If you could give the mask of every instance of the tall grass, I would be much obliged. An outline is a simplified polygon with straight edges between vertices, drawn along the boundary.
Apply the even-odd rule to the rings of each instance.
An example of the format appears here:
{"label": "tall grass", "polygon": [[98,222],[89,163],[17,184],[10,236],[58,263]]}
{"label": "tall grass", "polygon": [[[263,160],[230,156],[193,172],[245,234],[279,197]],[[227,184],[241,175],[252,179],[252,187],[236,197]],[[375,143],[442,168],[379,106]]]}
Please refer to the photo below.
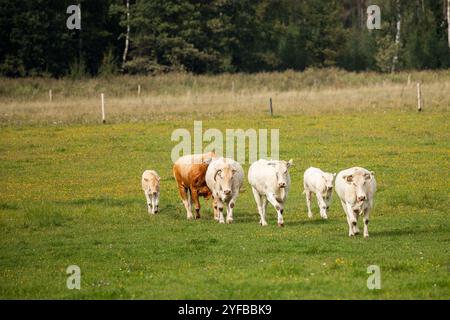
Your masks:
{"label": "tall grass", "polygon": [[[336,69],[310,69],[303,72],[288,71],[279,73],[205,75],[179,74],[169,74],[158,76],[120,76],[104,78],[87,78],[83,80],[35,78],[15,79],[0,78],[0,121],[2,125],[14,123],[87,123],[99,121],[100,93],[105,93],[107,101],[107,116],[109,122],[121,122],[192,117],[213,118],[221,115],[241,113],[245,114],[266,115],[269,97],[273,98],[275,114],[299,114],[306,113],[390,110],[413,110],[416,103],[415,83],[419,81],[423,83],[423,91],[425,99],[425,111],[449,109],[450,103],[450,74],[448,70],[443,71],[382,74],[371,72],[361,73],[347,72]],[[49,103],[48,94],[50,88],[53,93],[53,101]],[[137,92],[138,84],[143,89],[139,98]]]}

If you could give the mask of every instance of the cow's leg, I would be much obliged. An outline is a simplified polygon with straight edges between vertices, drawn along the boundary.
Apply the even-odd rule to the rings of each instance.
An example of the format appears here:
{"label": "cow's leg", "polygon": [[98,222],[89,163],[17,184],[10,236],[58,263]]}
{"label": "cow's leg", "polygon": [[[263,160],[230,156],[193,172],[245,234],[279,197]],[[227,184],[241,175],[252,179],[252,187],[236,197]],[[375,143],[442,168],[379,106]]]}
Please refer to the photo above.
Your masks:
{"label": "cow's leg", "polygon": [[[352,211],[349,212],[348,209],[349,206],[343,201],[341,201],[342,206],[344,211],[346,215],[347,220],[349,229],[349,236],[354,236],[353,229],[352,218],[351,220],[350,215]],[[351,211],[351,206],[350,209]]]}
{"label": "cow's leg", "polygon": [[179,185],[178,187],[180,196],[185,207],[187,214],[187,219],[192,219],[193,217],[192,213],[190,200],[189,189],[184,187],[184,186]]}
{"label": "cow's leg", "polygon": [[357,213],[353,213],[355,221],[356,221],[356,224],[353,224],[353,230],[355,235],[361,234],[360,233],[360,231],[357,224],[359,218],[359,214]]}
{"label": "cow's leg", "polygon": [[364,234],[363,232],[364,238],[370,237],[369,236],[368,228],[369,220],[369,216],[371,208],[369,207],[365,209],[364,216],[364,220],[363,218],[364,224]]}
{"label": "cow's leg", "polygon": [[354,235],[356,235],[360,233],[360,231],[357,225],[359,217],[359,214],[362,212],[355,212],[351,206],[349,206],[348,209],[348,213],[350,217],[352,224],[352,231]]}
{"label": "cow's leg", "polygon": [[149,206],[149,213],[152,214],[156,214],[154,213],[155,207],[155,203],[154,205],[155,199],[155,195],[153,193],[149,193],[150,203],[151,201],[151,206]]}
{"label": "cow's leg", "polygon": [[192,199],[192,192],[190,188],[189,187],[187,191],[188,195],[188,203],[190,212],[192,213],[193,200]]}
{"label": "cow's leg", "polygon": [[308,216],[309,218],[313,218],[313,214],[311,210],[311,202],[312,192],[305,188],[305,190],[304,192],[306,196],[306,201],[308,212]]}
{"label": "cow's leg", "polygon": [[148,192],[146,191],[144,191],[145,197],[146,197],[147,207],[148,213],[151,214],[152,212],[152,203],[151,198]]}
{"label": "cow's leg", "polygon": [[219,217],[218,204],[217,205],[218,202],[216,197],[213,197],[213,206],[214,218],[217,222],[219,219]]}
{"label": "cow's leg", "polygon": [[348,203],[346,203],[347,213],[348,220],[350,229],[349,234],[349,236],[354,236],[355,234],[355,228],[357,225],[357,221],[354,214],[352,206]]}
{"label": "cow's leg", "polygon": [[159,193],[155,192],[156,193],[153,193],[152,201],[153,211],[151,211],[155,214],[158,213],[159,209]]}
{"label": "cow's leg", "polygon": [[228,202],[227,207],[227,216],[226,221],[229,225],[230,224],[233,222],[233,211],[237,197],[237,194],[234,198],[233,196],[232,199]]}
{"label": "cow's leg", "polygon": [[218,207],[219,217],[219,222],[220,224],[224,224],[225,222],[223,211],[224,209],[224,204],[219,198],[217,202]]}
{"label": "cow's leg", "polygon": [[277,200],[276,201],[275,194],[272,193],[268,193],[267,196],[267,200],[273,205],[277,212],[278,219],[278,226],[282,227],[283,225],[284,227],[283,210],[284,212],[283,205],[284,204],[280,204]]}
{"label": "cow's leg", "polygon": [[198,191],[194,188],[195,189],[191,189],[191,201],[194,205],[196,213],[196,219],[200,219],[200,204],[199,200]]}
{"label": "cow's leg", "polygon": [[230,201],[227,205],[227,215],[226,220],[227,224],[231,224],[233,221],[233,214],[234,202]]}
{"label": "cow's leg", "polygon": [[261,197],[261,196],[257,190],[253,187],[252,186],[252,190],[254,197],[255,201],[257,205],[258,212],[260,216],[260,224],[263,226],[267,226],[267,221],[266,223],[263,207],[263,203]]}
{"label": "cow's leg", "polygon": [[268,203],[267,198],[264,194],[262,197],[262,212],[264,219],[265,222],[266,220],[266,224],[267,226],[266,215],[267,205]]}
{"label": "cow's leg", "polygon": [[325,202],[321,194],[320,193],[316,193],[316,196],[320,210],[320,214],[323,219],[328,219],[326,212],[327,209],[325,208],[327,207]]}

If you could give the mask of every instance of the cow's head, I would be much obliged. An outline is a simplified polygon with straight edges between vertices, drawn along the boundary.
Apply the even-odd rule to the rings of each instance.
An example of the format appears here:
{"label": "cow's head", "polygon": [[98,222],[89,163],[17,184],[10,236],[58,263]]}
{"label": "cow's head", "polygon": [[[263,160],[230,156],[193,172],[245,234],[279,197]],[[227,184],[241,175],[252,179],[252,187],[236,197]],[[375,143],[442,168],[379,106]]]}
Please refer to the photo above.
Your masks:
{"label": "cow's head", "polygon": [[291,159],[288,161],[281,160],[279,161],[269,161],[268,164],[269,165],[274,167],[276,173],[277,183],[279,188],[285,188],[288,184],[288,177],[289,175],[288,170],[293,164],[293,160]]}
{"label": "cow's head", "polygon": [[209,199],[210,198],[212,194],[210,190],[206,185],[201,185],[203,186],[198,187],[197,191],[198,195],[204,197],[205,199]]}
{"label": "cow's head", "polygon": [[373,179],[374,173],[375,172],[366,173],[368,172],[358,171],[357,171],[352,174],[346,175],[342,177],[346,182],[347,183],[353,186],[355,190],[357,203],[360,204],[364,203],[367,200],[366,187],[371,180]]}
{"label": "cow's head", "polygon": [[153,177],[145,178],[144,177],[144,181],[148,184],[149,190],[148,190],[150,194],[156,195],[159,191],[159,185],[160,177],[152,176]]}
{"label": "cow's head", "polygon": [[220,195],[223,201],[227,200],[228,199],[232,196],[232,186],[233,176],[236,172],[237,171],[230,166],[231,165],[226,164],[217,168],[214,174],[214,179],[219,186],[220,191]]}

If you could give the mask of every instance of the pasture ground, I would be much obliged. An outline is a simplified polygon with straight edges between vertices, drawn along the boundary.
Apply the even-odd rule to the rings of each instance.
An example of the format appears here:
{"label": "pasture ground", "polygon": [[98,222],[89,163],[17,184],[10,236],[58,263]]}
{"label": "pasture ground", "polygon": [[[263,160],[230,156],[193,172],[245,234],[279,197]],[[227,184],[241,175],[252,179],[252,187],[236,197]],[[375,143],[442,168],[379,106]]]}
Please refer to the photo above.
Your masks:
{"label": "pasture ground", "polygon": [[[261,228],[249,185],[236,204],[234,225],[219,225],[213,220],[210,205],[202,201],[202,220],[187,221],[171,172],[170,152],[175,143],[170,141],[171,132],[178,127],[192,130],[193,121],[185,120],[109,124],[105,125],[73,123],[50,125],[7,124],[0,129],[0,298],[115,299],[386,299],[450,299],[450,238],[448,185],[449,179],[449,113],[445,109],[420,113],[409,111],[378,111],[276,116],[273,120],[261,115],[237,116],[227,115],[215,120],[205,119],[202,128],[280,128],[280,156],[284,159],[294,158],[295,167],[291,169],[292,186],[285,210],[285,228],[277,228],[275,211],[269,207],[269,227]],[[302,188],[302,171],[312,165],[334,172],[357,164],[375,171],[379,189],[371,219],[369,239],[347,237],[346,219],[335,194],[328,221],[322,221],[314,202],[314,219],[308,220]],[[161,212],[155,216],[148,216],[140,184],[141,173],[148,168],[156,169],[162,177]],[[77,264],[82,269],[81,290],[67,290],[66,285],[66,267]],[[382,290],[369,290],[366,285],[369,265],[378,265],[381,269]]]}

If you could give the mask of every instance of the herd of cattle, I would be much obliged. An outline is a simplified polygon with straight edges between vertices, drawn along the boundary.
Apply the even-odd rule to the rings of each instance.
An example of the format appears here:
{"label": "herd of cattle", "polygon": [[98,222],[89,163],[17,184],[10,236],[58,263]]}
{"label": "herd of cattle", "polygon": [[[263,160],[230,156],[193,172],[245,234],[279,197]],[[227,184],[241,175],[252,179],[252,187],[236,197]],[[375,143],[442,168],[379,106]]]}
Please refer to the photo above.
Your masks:
{"label": "herd of cattle", "polygon": [[[214,218],[221,223],[225,223],[224,208],[226,208],[226,223],[233,223],[233,210],[244,181],[244,172],[240,164],[233,159],[218,157],[212,152],[207,153],[183,156],[176,161],[173,167],[173,174],[177,182],[179,194],[186,209],[188,219],[193,219],[192,206],[195,208],[196,218],[200,218],[200,206],[199,197],[213,198]],[[360,233],[357,224],[359,216],[363,216],[364,226],[364,237],[368,237],[369,214],[373,206],[373,201],[376,190],[376,181],[373,172],[360,167],[355,167],[344,170],[337,174],[324,172],[320,169],[311,167],[304,172],[304,189],[309,217],[312,218],[311,203],[312,194],[315,194],[320,208],[320,214],[323,219],[327,219],[327,213],[332,197],[334,183],[336,192],[346,213],[350,237]],[[248,172],[248,181],[251,186],[260,218],[260,225],[267,226],[266,209],[268,201],[277,210],[278,226],[284,226],[283,212],[290,186],[290,180],[289,169],[294,161],[270,160],[260,159],[251,165]],[[160,189],[159,184],[160,178],[155,170],[146,170],[142,176],[142,186],[147,202],[149,213],[156,214],[158,210]]]}

